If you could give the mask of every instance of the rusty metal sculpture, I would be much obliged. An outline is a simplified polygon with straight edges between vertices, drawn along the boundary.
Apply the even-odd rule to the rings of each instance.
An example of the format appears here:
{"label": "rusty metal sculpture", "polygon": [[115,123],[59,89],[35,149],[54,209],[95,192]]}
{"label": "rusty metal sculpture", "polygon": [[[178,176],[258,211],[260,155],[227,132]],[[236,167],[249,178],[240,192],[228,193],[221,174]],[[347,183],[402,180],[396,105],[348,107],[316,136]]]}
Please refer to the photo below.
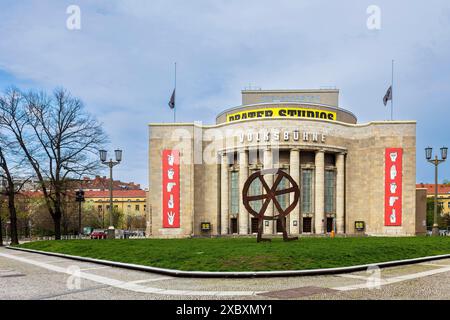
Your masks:
{"label": "rusty metal sculpture", "polygon": [[[279,220],[282,228],[283,236],[283,241],[297,240],[299,237],[288,237],[285,218],[297,205],[300,193],[298,185],[291,176],[280,169],[268,169],[255,172],[248,178],[244,185],[242,192],[243,203],[248,212],[258,219],[258,225],[257,242],[264,241],[270,241],[270,239],[262,237],[264,220]],[[259,195],[248,195],[248,192],[252,183],[258,179],[259,179],[263,187],[263,192]],[[294,195],[290,201],[290,205],[285,209],[282,208],[277,198],[277,196],[289,193],[294,193]],[[278,211],[278,215],[266,216],[265,213],[269,205],[272,201]],[[278,175],[272,187],[269,187],[263,176],[266,175]],[[278,190],[278,186],[285,177],[290,183],[291,187],[284,189]],[[264,200],[261,208],[258,212],[253,209],[250,202]]]}

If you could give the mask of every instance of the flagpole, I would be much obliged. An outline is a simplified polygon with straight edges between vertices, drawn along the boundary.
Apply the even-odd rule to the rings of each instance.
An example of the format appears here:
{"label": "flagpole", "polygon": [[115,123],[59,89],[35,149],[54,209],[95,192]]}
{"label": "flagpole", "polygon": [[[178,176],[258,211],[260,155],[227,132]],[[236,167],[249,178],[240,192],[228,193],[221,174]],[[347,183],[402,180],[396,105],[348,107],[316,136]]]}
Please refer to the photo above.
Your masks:
{"label": "flagpole", "polygon": [[394,89],[393,91],[394,85],[393,87],[394,81],[394,60],[392,60],[392,70],[391,87],[391,121],[393,121],[393,101],[394,99],[393,100],[394,93],[393,95]]}
{"label": "flagpole", "polygon": [[176,91],[177,77],[176,79],[177,75],[177,64],[175,61],[175,69],[174,86],[174,93],[175,91],[174,100],[174,109],[173,107],[174,113],[174,124],[176,121]]}

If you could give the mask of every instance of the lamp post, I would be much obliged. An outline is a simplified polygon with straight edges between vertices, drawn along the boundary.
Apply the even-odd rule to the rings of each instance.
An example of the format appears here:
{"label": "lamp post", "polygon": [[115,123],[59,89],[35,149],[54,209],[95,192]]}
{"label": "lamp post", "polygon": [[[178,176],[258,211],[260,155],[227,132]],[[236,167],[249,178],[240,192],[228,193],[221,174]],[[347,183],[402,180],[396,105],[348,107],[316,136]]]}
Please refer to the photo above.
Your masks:
{"label": "lamp post", "polygon": [[122,150],[116,149],[118,150],[114,150],[116,162],[111,159],[107,162],[107,151],[105,150],[100,150],[99,152],[100,156],[100,160],[102,164],[108,166],[110,170],[109,193],[110,203],[109,207],[110,221],[110,225],[108,229],[108,237],[113,239],[114,235],[113,214],[113,167],[119,164],[122,160]]}
{"label": "lamp post", "polygon": [[432,231],[432,235],[435,236],[439,236],[438,213],[437,209],[438,201],[438,165],[446,161],[448,149],[447,147],[443,147],[439,150],[441,150],[441,159],[438,159],[438,157],[436,154],[435,159],[432,159],[432,149],[431,147],[427,147],[426,149],[425,147],[426,158],[428,162],[433,164],[435,167],[435,184],[434,207],[434,219]]}
{"label": "lamp post", "polygon": [[9,219],[7,222],[6,220],[5,229],[5,245],[8,245],[8,226],[10,226],[11,222]]}
{"label": "lamp post", "polygon": [[78,229],[78,235],[81,240],[82,234],[82,221],[81,214],[82,202],[85,202],[84,191],[80,188],[76,193],[75,201],[78,202],[78,217],[79,219],[78,224],[79,222]]}

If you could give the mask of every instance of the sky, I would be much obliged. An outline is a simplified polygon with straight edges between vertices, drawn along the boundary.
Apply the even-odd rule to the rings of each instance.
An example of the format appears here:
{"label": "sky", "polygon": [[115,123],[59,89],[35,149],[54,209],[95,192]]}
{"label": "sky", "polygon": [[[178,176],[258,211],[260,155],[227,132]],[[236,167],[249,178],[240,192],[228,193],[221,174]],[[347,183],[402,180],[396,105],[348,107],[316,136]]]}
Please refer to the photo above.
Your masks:
{"label": "sky", "polygon": [[[25,89],[42,89],[50,92],[56,87],[64,87],[84,101],[87,110],[103,123],[111,142],[107,149],[123,148],[124,162],[115,168],[115,178],[140,183],[144,187],[148,186],[148,122],[171,122],[173,116],[167,104],[173,89],[175,60],[177,64],[177,120],[181,122],[201,121],[206,124],[214,123],[216,114],[227,108],[239,105],[241,101],[240,90],[250,86],[266,89],[303,89],[333,87],[340,89],[340,105],[357,115],[359,123],[389,119],[391,110],[383,105],[382,99],[391,81],[391,61],[395,59],[394,96],[394,118],[398,120],[417,120],[417,182],[434,182],[434,168],[425,161],[424,148],[430,144],[436,152],[443,145],[450,146],[450,2],[446,0],[411,1],[351,0],[336,1],[264,0],[195,0],[189,1],[149,0],[70,0],[0,0],[0,92],[12,85]],[[80,7],[81,29],[67,29],[67,9],[71,4]],[[372,15],[366,11],[373,4],[380,9],[380,29],[369,29],[366,22]],[[450,179],[450,160],[440,166],[440,180]]]}

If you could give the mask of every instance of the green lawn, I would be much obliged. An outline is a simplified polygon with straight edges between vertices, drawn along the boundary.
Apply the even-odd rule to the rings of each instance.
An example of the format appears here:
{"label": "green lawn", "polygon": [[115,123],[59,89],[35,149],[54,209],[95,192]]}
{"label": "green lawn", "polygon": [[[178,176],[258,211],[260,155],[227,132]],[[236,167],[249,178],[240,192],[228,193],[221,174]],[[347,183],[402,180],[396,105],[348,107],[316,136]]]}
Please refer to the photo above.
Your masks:
{"label": "green lawn", "polygon": [[246,238],[185,239],[105,240],[86,240],[42,241],[23,244],[19,247],[89,257],[158,267],[182,270],[213,271],[246,271],[291,270],[340,267],[443,254],[450,254],[450,237],[415,237],[393,238],[368,237],[364,238],[302,238],[298,241],[284,242],[280,239],[275,239],[269,243],[256,243],[256,239]]}

